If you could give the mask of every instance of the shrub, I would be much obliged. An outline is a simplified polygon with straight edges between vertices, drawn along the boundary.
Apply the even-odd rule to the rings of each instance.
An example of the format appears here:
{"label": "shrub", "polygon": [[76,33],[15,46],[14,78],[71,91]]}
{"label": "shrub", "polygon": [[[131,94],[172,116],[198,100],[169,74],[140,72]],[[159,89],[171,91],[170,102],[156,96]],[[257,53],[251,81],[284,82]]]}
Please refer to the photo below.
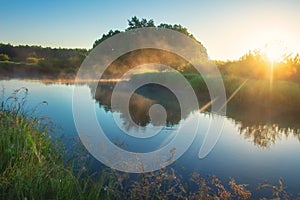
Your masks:
{"label": "shrub", "polygon": [[27,57],[26,59],[27,63],[33,64],[37,64],[39,62],[39,58],[33,57]]}
{"label": "shrub", "polygon": [[9,56],[6,54],[0,54],[0,61],[9,61]]}

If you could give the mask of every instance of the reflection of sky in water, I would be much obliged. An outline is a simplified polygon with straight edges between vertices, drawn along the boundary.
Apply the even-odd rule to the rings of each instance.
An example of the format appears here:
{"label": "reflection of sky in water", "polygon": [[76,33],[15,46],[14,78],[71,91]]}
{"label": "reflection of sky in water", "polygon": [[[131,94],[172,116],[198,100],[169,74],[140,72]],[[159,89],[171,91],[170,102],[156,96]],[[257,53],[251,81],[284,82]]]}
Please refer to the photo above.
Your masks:
{"label": "reflection of sky in water", "polygon": [[[201,114],[200,130],[195,139],[192,145],[185,154],[181,157],[177,163],[171,166],[178,167],[182,174],[187,176],[192,172],[196,171],[203,175],[208,174],[213,174],[225,181],[230,177],[235,178],[238,182],[249,183],[252,190],[265,179],[276,184],[281,176],[288,187],[288,190],[296,192],[299,188],[298,181],[300,178],[299,168],[300,164],[300,147],[298,139],[291,135],[287,137],[283,136],[272,145],[268,148],[262,148],[256,145],[249,139],[245,139],[243,134],[240,134],[235,121],[231,119],[225,119],[224,130],[217,144],[209,155],[201,160],[197,157],[201,145],[210,119],[214,120],[213,116],[206,114]],[[48,106],[41,106],[39,112],[41,116],[48,115],[56,125],[63,127],[63,133],[68,137],[72,138],[77,136],[72,113],[72,96],[73,86],[56,84],[45,85],[37,82],[11,80],[9,81],[0,81],[0,86],[5,86],[5,96],[8,96],[13,90],[21,87],[25,87],[29,89],[28,102],[31,108],[45,100],[48,102]],[[164,141],[168,142],[173,137],[168,137],[169,133],[178,127],[178,125],[164,129],[157,135],[148,140],[135,138],[128,135],[122,134],[121,130],[113,123],[112,113],[99,106],[97,102],[91,98],[89,103],[94,103],[98,120],[103,127],[104,131],[109,133],[108,137],[115,143],[128,150],[133,150],[141,152],[148,152],[160,147]],[[92,97],[88,86],[82,86],[82,95],[88,95]],[[131,131],[141,131],[132,129]],[[82,116],[87,118],[90,116]],[[81,108],[84,109],[84,104]]]}
{"label": "reflection of sky in water", "polygon": [[[96,110],[97,114],[98,120],[105,133],[110,133],[107,136],[111,141],[118,145],[119,143],[124,144],[119,146],[127,151],[138,152],[146,152],[153,151],[157,149],[161,146],[164,141],[167,143],[174,137],[168,137],[172,132],[176,130],[179,125],[176,125],[172,127],[167,127],[163,128],[155,135],[149,138],[136,138],[130,135],[124,133],[117,125],[114,121],[113,117],[111,112],[103,113],[103,109]],[[147,132],[152,132],[150,123],[146,127],[142,127],[138,129],[134,128],[130,128],[128,131],[132,134],[143,134],[147,135]],[[120,117],[115,119],[122,121],[124,119]]]}

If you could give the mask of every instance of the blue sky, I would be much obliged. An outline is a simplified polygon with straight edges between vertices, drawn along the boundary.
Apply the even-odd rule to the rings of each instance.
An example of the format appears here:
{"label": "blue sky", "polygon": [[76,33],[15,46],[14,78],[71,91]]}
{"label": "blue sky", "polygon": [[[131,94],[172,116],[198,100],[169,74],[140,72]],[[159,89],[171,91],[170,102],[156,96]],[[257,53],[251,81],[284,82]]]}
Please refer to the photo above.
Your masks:
{"label": "blue sky", "polygon": [[149,1],[140,1],[136,0],[126,1],[98,1],[54,0],[50,1],[16,0],[0,0],[0,43],[10,43],[15,45],[24,44],[56,47],[79,48],[90,48],[95,40],[111,29],[125,29],[127,25],[127,20],[136,15],[141,18],[154,19],[156,24],[162,23],[181,24],[187,28],[207,49],[210,57],[214,59],[234,59],[240,57],[250,49],[259,48],[271,40],[281,40],[293,51],[300,51],[300,1],[295,0],[277,1],[261,1],[257,0],[247,1],[236,1],[232,0],[222,1],[201,1],[184,0],[162,1],[155,0]]}

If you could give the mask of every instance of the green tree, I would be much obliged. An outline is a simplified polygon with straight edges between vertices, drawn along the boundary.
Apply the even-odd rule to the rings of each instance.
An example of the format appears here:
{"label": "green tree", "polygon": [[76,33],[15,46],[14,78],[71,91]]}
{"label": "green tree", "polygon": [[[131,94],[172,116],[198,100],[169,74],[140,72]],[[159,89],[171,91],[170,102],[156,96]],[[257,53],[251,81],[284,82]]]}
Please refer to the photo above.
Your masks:
{"label": "green tree", "polygon": [[[204,52],[204,54],[206,54],[206,50],[202,44],[198,41],[196,39],[191,33],[189,33],[187,28],[179,24],[174,24],[174,25],[163,23],[159,24],[161,25],[156,26],[153,20],[153,19],[148,20],[144,18],[140,19],[135,16],[128,20],[128,28],[124,30],[126,31],[138,28],[151,27],[166,28],[177,31],[186,35],[190,37],[202,45]],[[120,33],[122,31],[116,30],[110,30],[107,34],[103,34],[102,37],[94,42],[93,47],[94,48],[103,41],[108,38],[111,37],[116,34]]]}
{"label": "green tree", "polygon": [[26,57],[26,62],[32,64],[37,64],[39,61],[39,59],[36,53],[37,52],[31,52],[30,54],[29,52],[27,59]]}
{"label": "green tree", "polygon": [[26,60],[27,63],[32,64],[37,64],[39,62],[39,58],[33,57],[27,57]]}
{"label": "green tree", "polygon": [[94,42],[93,47],[94,48],[99,44],[108,38],[112,37],[112,36],[121,32],[122,31],[116,30],[110,30],[107,34],[103,34],[102,37]]}
{"label": "green tree", "polygon": [[9,61],[9,56],[6,54],[0,54],[0,61]]}
{"label": "green tree", "polygon": [[[206,60],[208,59],[207,50],[200,42],[196,40],[192,34],[188,32],[187,28],[186,28],[179,24],[173,24],[175,25],[167,24],[163,23],[157,26],[154,23],[153,19],[148,20],[143,18],[140,19],[135,16],[128,20],[128,26],[125,30],[125,32],[135,29],[149,27],[167,28],[184,34],[191,38],[195,41],[200,45],[200,49],[195,49],[195,51],[200,51],[201,57],[196,59]],[[153,52],[148,50],[148,51],[144,50],[143,52],[139,51],[140,55],[139,59],[135,59],[135,63],[140,61],[146,64],[146,61],[153,62],[154,60],[159,63],[168,63],[177,69],[183,72],[189,72],[191,73],[195,71],[194,67],[190,64],[183,62],[179,59],[174,58],[173,56],[164,54],[164,57],[160,52],[159,56],[158,54]],[[119,58],[120,64],[112,66],[115,68],[109,67],[114,70],[108,72],[117,74],[117,72],[122,71],[127,67],[132,65],[132,61],[131,57],[135,54],[127,54],[127,60],[122,56],[122,62]],[[116,30],[110,30],[107,34],[103,34],[102,37],[94,42],[93,47],[94,48],[102,42],[108,38],[112,36],[121,32],[122,31]],[[186,45],[180,41],[172,41],[167,39],[159,42],[165,43],[166,45],[170,45],[170,42],[177,42],[178,45],[182,45],[182,49]],[[142,53],[144,55],[148,55],[147,57],[141,58]],[[123,63],[127,63],[126,65]],[[122,67],[119,66],[122,65]]]}
{"label": "green tree", "polygon": [[170,25],[170,24],[161,23],[161,24],[157,26],[160,28],[166,28],[177,31],[186,35],[196,40],[192,34],[188,32],[187,28],[186,28],[179,24]]}
{"label": "green tree", "polygon": [[155,25],[153,19],[150,19],[149,21],[143,18],[140,20],[135,16],[130,19],[132,20],[128,20],[128,25],[129,27],[125,30],[129,30],[138,28],[151,27],[155,27]]}

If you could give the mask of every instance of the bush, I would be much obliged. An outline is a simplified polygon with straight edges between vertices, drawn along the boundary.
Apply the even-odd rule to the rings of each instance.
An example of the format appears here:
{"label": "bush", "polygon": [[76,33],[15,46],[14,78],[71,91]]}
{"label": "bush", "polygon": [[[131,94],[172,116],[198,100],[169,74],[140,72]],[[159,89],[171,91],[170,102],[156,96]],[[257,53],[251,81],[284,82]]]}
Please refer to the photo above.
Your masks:
{"label": "bush", "polygon": [[0,54],[0,61],[9,61],[9,56],[6,54]]}
{"label": "bush", "polygon": [[26,59],[27,63],[33,64],[37,64],[39,62],[39,58],[33,57],[29,57]]}

